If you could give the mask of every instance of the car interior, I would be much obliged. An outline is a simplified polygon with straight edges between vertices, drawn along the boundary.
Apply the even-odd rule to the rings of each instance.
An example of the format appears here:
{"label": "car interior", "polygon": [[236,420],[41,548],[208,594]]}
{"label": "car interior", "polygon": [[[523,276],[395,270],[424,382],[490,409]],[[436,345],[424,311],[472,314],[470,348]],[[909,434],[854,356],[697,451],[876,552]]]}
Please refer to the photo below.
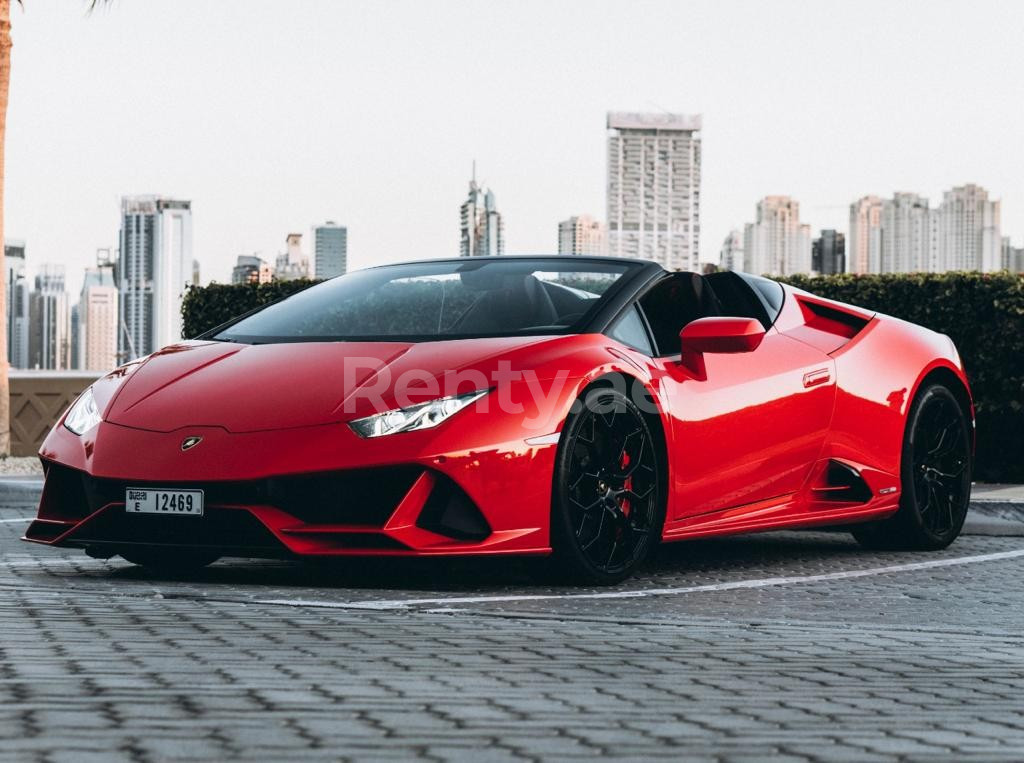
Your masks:
{"label": "car interior", "polygon": [[[679,333],[685,325],[696,319],[715,316],[751,317],[769,329],[777,313],[752,282],[755,278],[726,271],[705,275],[689,272],[669,273],[643,296],[638,303],[651,335],[649,339],[643,337],[643,318],[638,323],[636,315],[624,315],[622,325],[613,327],[610,334],[641,351],[663,356],[677,354],[679,345]],[[462,275],[463,285],[480,293],[453,327],[456,331],[468,333],[540,330],[572,325],[584,315],[590,301],[579,292],[553,283],[542,281],[532,274],[511,274],[475,279],[473,272]],[[772,286],[778,286],[765,279],[756,279]]]}
{"label": "car interior", "polygon": [[556,325],[566,325],[543,283],[532,274],[521,275],[517,274],[502,275],[498,281],[491,275],[487,282],[476,284],[469,276],[476,275],[472,271],[462,275],[463,284],[470,288],[485,287],[469,309],[457,320],[453,327],[456,332],[477,333],[516,331],[528,327],[546,327]]}
{"label": "car interior", "polygon": [[639,305],[648,324],[655,346],[655,354],[662,356],[679,354],[679,332],[689,323],[700,318],[722,316],[755,318],[767,329],[771,326],[781,306],[781,300],[772,306],[754,281],[765,281],[765,290],[772,292],[775,286],[781,293],[781,288],[767,280],[724,271],[705,276],[688,272],[670,273],[640,298]]}

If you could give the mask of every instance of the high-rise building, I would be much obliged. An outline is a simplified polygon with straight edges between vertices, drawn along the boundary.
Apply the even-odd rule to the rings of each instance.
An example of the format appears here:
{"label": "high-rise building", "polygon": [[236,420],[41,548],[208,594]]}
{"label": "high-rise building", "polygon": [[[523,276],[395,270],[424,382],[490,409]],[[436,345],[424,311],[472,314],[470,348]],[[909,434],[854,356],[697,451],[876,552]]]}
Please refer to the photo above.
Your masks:
{"label": "high-rise building", "polygon": [[698,271],[700,231],[701,131],[701,115],[642,113],[608,113],[607,118],[607,203],[608,251],[610,255],[654,260],[670,270]]}
{"label": "high-rise building", "polygon": [[932,260],[931,249],[935,242],[932,233],[931,212],[927,198],[914,193],[896,192],[892,199],[886,199],[882,202],[881,225],[881,243],[878,256],[878,268],[869,271],[880,273],[899,273],[922,272],[930,269]]}
{"label": "high-rise building", "polygon": [[470,184],[467,198],[460,208],[460,256],[466,257],[496,255],[504,255],[504,233],[502,216],[497,210],[493,191],[481,187],[476,183],[474,163],[474,171]]}
{"label": "high-rise building", "polygon": [[79,363],[76,367],[85,370],[106,371],[118,366],[119,293],[115,281],[112,266],[102,264],[94,268],[87,268],[78,307],[79,315]]}
{"label": "high-rise building", "polygon": [[30,289],[26,274],[25,242],[6,239],[4,243],[6,270],[7,343],[9,364],[14,368],[29,368],[29,307]]}
{"label": "high-rise building", "polygon": [[571,217],[558,223],[558,253],[566,255],[604,255],[606,248],[605,226],[600,222],[587,215],[580,215]]}
{"label": "high-rise building", "polygon": [[719,267],[721,270],[744,271],[746,267],[744,255],[744,249],[743,234],[738,230],[734,228],[727,236],[723,242],[720,252],[719,259]]}
{"label": "high-rise building", "polygon": [[72,340],[68,297],[65,291],[65,272],[62,265],[43,265],[35,280],[35,290],[30,294],[29,368],[50,370],[68,370],[71,366],[71,352]]}
{"label": "high-rise building", "polygon": [[232,284],[254,283],[258,284],[267,283],[273,280],[273,270],[269,264],[257,255],[239,255],[232,271]]}
{"label": "high-rise building", "polygon": [[938,261],[940,270],[971,270],[992,271],[1000,269],[1002,249],[1000,226],[1000,201],[989,200],[987,190],[974,184],[967,184],[945,192],[939,209],[940,219],[938,234]]}
{"label": "high-rise building", "polygon": [[1009,237],[1003,237],[1001,251],[1001,268],[1012,273],[1020,273],[1024,272],[1024,247],[1013,247]]}
{"label": "high-rise building", "polygon": [[327,279],[342,275],[347,272],[347,228],[332,221],[329,221],[314,228],[314,272],[316,277],[320,279]]}
{"label": "high-rise building", "polygon": [[82,337],[80,331],[80,304],[73,304],[70,309],[70,356],[68,368],[74,370],[80,370],[81,354],[81,347]]}
{"label": "high-rise building", "polygon": [[823,229],[820,236],[812,242],[812,257],[811,266],[812,272],[822,275],[831,275],[845,272],[845,235],[833,229]]}
{"label": "high-rise building", "polygon": [[744,253],[745,267],[753,274],[785,275],[811,272],[811,244],[810,225],[800,223],[799,203],[787,196],[767,196],[758,202],[756,222],[744,226]]}
{"label": "high-rise building", "polygon": [[881,228],[883,204],[878,196],[866,196],[851,204],[847,245],[847,271],[860,274],[880,272],[881,262]]}
{"label": "high-rise building", "polygon": [[181,340],[182,325],[181,306],[184,289],[192,282],[193,274],[191,202],[152,195],[123,197],[121,208],[120,254],[118,267],[120,320],[119,349],[122,358],[129,359],[146,355],[164,346]]}
{"label": "high-rise building", "polygon": [[291,233],[286,236],[286,251],[277,256],[273,275],[274,279],[285,281],[289,280],[306,279],[310,277],[309,261],[302,251],[302,233]]}
{"label": "high-rise building", "polygon": [[914,193],[896,192],[890,200],[867,195],[850,206],[850,217],[848,270],[855,273],[942,272],[952,270],[999,270],[1005,262],[1000,231],[1000,201],[988,199],[987,190],[969,183],[946,192],[939,208],[930,208],[927,198]]}

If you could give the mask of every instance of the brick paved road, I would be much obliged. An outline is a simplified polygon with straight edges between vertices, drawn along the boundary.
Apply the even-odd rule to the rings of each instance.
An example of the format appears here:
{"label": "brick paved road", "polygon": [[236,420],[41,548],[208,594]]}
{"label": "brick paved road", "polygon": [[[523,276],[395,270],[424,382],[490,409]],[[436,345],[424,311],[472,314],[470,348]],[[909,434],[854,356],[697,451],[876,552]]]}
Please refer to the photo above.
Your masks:
{"label": "brick paved road", "polygon": [[[590,757],[732,760],[1024,760],[1024,588],[1023,526],[989,524],[938,555],[868,554],[837,533],[788,533],[677,545],[665,549],[647,574],[616,591],[631,596],[588,598],[588,591],[543,588],[531,582],[524,562],[297,565],[260,562],[223,562],[191,580],[158,580],[118,561],[102,562],[17,542],[36,490],[0,483],[0,760],[335,759],[406,758],[494,760]],[[949,565],[878,572],[882,568],[940,560]],[[764,579],[823,576],[811,581]]]}

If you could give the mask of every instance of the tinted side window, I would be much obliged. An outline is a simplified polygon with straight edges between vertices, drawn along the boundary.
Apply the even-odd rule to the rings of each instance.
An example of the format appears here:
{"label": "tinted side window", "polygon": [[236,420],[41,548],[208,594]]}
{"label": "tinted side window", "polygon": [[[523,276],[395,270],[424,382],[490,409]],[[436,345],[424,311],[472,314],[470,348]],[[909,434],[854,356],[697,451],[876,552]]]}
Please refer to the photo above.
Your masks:
{"label": "tinted side window", "polygon": [[750,285],[761,300],[769,316],[770,323],[774,323],[781,311],[784,300],[784,291],[781,285],[768,279],[747,274],[736,274]]}
{"label": "tinted side window", "polygon": [[766,329],[771,326],[773,319],[766,308],[762,299],[751,285],[734,272],[725,271],[706,275],[705,280],[712,288],[721,305],[722,315],[753,318],[760,322]]}
{"label": "tinted side window", "polygon": [[653,356],[654,354],[646,328],[635,304],[626,313],[622,315],[608,331],[608,335],[620,342],[649,356]]}
{"label": "tinted side window", "polygon": [[663,356],[676,354],[680,352],[679,335],[682,328],[692,321],[704,317],[722,314],[714,295],[699,274],[681,272],[668,275],[640,298],[639,304],[651,330],[658,355]]}

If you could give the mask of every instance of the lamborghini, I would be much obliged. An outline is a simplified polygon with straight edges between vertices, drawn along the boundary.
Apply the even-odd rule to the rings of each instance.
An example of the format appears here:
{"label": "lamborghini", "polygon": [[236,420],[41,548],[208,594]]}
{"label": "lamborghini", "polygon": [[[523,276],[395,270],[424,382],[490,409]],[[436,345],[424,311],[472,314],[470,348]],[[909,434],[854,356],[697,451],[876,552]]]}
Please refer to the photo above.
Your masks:
{"label": "lamborghini", "polygon": [[24,539],[162,570],[193,570],[227,556],[284,558],[346,556],[542,555],[567,576],[587,584],[613,584],[630,576],[660,542],[785,528],[844,527],[865,547],[931,550],[948,546],[960,533],[970,498],[975,418],[969,386],[956,349],[948,337],[882,314],[818,297],[773,280],[735,272],[669,272],[653,262],[606,257],[504,256],[425,261],[368,268],[330,280],[116,369],[99,379],[73,403],[40,447],[45,480],[38,513]]}

